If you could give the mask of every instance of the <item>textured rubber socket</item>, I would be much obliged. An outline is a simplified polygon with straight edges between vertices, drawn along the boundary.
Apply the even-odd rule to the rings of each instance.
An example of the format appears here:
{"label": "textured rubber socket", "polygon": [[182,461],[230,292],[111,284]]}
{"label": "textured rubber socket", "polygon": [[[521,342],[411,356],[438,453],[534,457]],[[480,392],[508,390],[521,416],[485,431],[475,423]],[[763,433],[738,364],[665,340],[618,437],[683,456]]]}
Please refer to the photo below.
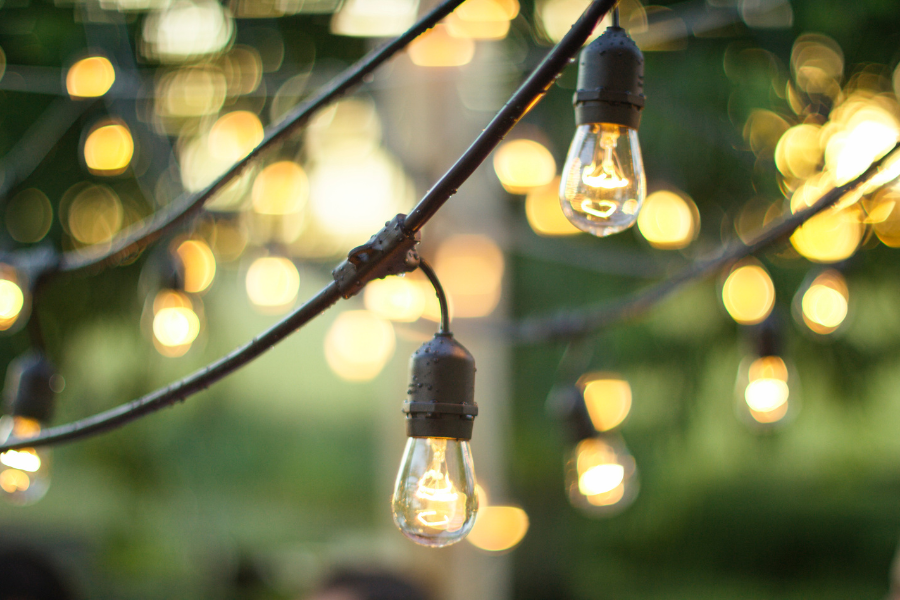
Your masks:
{"label": "textured rubber socket", "polygon": [[17,358],[11,362],[8,368],[4,390],[4,396],[7,412],[12,415],[33,419],[43,423],[49,422],[53,413],[55,394],[51,387],[51,379],[55,373],[54,367],[44,355],[33,352],[29,352]]}
{"label": "textured rubber socket", "polygon": [[643,94],[643,74],[644,58],[636,44],[621,27],[609,27],[604,34],[583,49],[580,56],[577,89],[574,98],[576,124],[601,123],[616,124],[638,129],[645,98]]}
{"label": "textured rubber socket", "polygon": [[453,339],[452,334],[438,333],[415,352],[410,359],[410,379],[407,402],[403,404],[403,411],[407,416],[407,435],[411,437],[428,437],[467,440],[471,439],[474,421],[479,409],[474,401],[475,361],[466,348]]}

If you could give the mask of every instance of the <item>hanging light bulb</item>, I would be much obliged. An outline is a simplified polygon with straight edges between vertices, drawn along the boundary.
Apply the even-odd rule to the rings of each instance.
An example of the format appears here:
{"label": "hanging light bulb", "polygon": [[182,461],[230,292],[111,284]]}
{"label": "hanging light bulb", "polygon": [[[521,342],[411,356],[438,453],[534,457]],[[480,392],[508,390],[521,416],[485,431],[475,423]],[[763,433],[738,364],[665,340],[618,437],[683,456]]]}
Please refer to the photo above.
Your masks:
{"label": "hanging light bulb", "polygon": [[644,103],[643,88],[643,56],[634,42],[617,22],[582,51],[579,64],[578,89],[574,98],[577,129],[567,156],[560,186],[560,197],[563,212],[572,224],[584,231],[602,237],[622,231],[635,223],[646,193],[646,181],[637,132]]}
{"label": "hanging light bulb", "polygon": [[744,359],[739,367],[735,388],[735,409],[739,419],[755,431],[765,431],[784,424],[793,418],[799,410],[799,382],[795,369],[781,357],[781,346],[777,318],[771,318],[752,331],[756,339],[756,353]]}
{"label": "hanging light bulb", "polygon": [[575,507],[588,516],[609,516],[617,514],[629,506],[637,496],[638,486],[636,463],[625,445],[624,440],[618,434],[605,434],[581,440],[571,452],[566,464],[566,485],[570,501]]}
{"label": "hanging light bulb", "polygon": [[407,433],[409,437],[397,476],[392,502],[393,520],[403,534],[416,543],[431,547],[442,547],[461,541],[473,527],[478,506],[474,468],[469,442],[478,408],[474,401],[474,385],[475,365],[473,357],[448,331],[448,315],[445,298],[430,266],[422,269],[435,285],[443,310],[442,329],[411,356],[409,398],[403,409],[407,416]]}
{"label": "hanging light bulb", "polygon": [[[13,438],[29,438],[39,434],[43,424],[49,421],[52,413],[55,391],[60,379],[50,362],[41,354],[32,352],[21,356],[11,363],[8,369],[4,393],[6,397],[8,414],[0,418],[0,443]],[[19,505],[27,505],[38,501],[46,494],[50,483],[50,465],[51,451],[47,448],[36,448],[24,447],[0,453],[0,493],[8,502]]]}

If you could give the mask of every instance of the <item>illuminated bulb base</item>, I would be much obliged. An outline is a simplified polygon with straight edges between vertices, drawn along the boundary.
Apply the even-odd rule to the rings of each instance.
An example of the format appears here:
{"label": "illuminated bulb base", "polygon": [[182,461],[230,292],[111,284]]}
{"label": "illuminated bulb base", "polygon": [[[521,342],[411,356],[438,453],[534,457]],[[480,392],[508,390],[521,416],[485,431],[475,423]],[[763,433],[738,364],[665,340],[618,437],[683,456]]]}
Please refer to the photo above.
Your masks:
{"label": "illuminated bulb base", "polygon": [[420,545],[439,548],[461,541],[474,526],[478,503],[475,487],[474,467],[468,442],[464,440],[453,440],[434,438],[409,438],[397,478],[392,503],[392,510],[394,522],[405,536]]}

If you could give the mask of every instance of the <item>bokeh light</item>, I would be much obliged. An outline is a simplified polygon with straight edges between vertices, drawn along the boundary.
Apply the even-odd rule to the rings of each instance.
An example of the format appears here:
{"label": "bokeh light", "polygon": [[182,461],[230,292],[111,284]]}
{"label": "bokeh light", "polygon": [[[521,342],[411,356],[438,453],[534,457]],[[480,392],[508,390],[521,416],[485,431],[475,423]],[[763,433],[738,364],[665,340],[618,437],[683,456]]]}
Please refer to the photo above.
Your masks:
{"label": "bokeh light", "polygon": [[220,4],[212,0],[175,0],[161,11],[152,13],[143,21],[141,51],[146,57],[163,62],[183,62],[200,58],[221,52],[231,43],[234,31],[233,21],[228,11]]}
{"label": "bokeh light", "polygon": [[788,384],[788,370],[784,360],[777,356],[763,356],[752,361],[749,366],[748,381],[743,393],[743,399],[746,403],[750,416],[757,422],[763,424],[770,424],[782,420],[787,413],[790,395],[790,390]]}
{"label": "bokeh light", "polygon": [[16,241],[22,243],[36,243],[45,237],[51,228],[53,219],[53,208],[46,194],[35,188],[28,188],[18,193],[8,202],[5,213],[5,220],[7,229],[11,237]]}
{"label": "bokeh light", "polygon": [[264,130],[259,118],[252,112],[240,110],[222,115],[213,125],[208,134],[208,144],[210,155],[219,160],[233,163],[247,156],[263,140]]}
{"label": "bokeh light", "polygon": [[632,394],[630,384],[615,374],[599,372],[585,374],[578,380],[578,385],[582,390],[584,401],[591,421],[595,429],[602,432],[618,427],[626,418],[631,408],[632,400]]}
{"label": "bokeh light", "polygon": [[800,305],[802,320],[810,329],[816,333],[824,335],[832,333],[837,330],[844,321],[848,313],[849,303],[849,292],[845,279],[838,271],[828,270],[819,274],[802,294],[800,301]]}
{"label": "bokeh light", "polygon": [[382,318],[400,322],[413,322],[422,316],[425,306],[425,298],[422,287],[414,280],[408,276],[391,276],[383,279],[371,281],[364,289],[364,304],[367,309]]}
{"label": "bokeh light", "polygon": [[60,216],[72,238],[82,245],[95,245],[109,242],[123,226],[125,213],[121,202],[117,194],[110,187],[103,185],[89,185],[81,188],[68,205]]}
{"label": "bokeh light", "polygon": [[184,269],[184,290],[189,293],[201,293],[208,289],[215,277],[216,271],[216,261],[212,249],[202,240],[193,239],[185,241],[178,245],[176,251],[182,262]]}
{"label": "bokeh light", "polygon": [[413,64],[425,67],[456,67],[468,64],[474,56],[475,50],[475,43],[470,38],[452,36],[446,25],[438,24],[435,27],[423,33],[408,46],[408,53]]}
{"label": "bokeh light", "polygon": [[699,213],[693,201],[684,195],[664,190],[655,192],[646,197],[638,217],[637,223],[639,231],[651,246],[661,249],[681,249],[690,244],[696,237],[699,232]]}
{"label": "bokeh light", "polygon": [[292,261],[283,257],[267,256],[258,258],[250,265],[246,275],[246,289],[251,303],[261,312],[268,314],[274,314],[283,313],[293,305],[299,292],[300,279],[298,270]]}
{"label": "bokeh light", "polygon": [[328,365],[336,375],[345,380],[355,382],[369,381],[379,374],[392,356],[395,348],[395,334],[391,323],[366,310],[355,310],[342,312],[332,324],[325,337],[325,355]]}
{"label": "bokeh light", "polygon": [[524,194],[534,188],[546,185],[553,181],[556,174],[556,163],[550,151],[543,145],[536,141],[527,139],[518,139],[501,144],[494,153],[493,166],[498,178],[505,189],[509,192],[515,194]]}
{"label": "bokeh light", "polygon": [[79,60],[70,67],[66,76],[66,88],[69,95],[74,98],[85,98],[100,97],[107,93],[115,81],[115,69],[109,60],[102,56],[94,56]]}
{"label": "bokeh light", "polygon": [[13,267],[0,263],[0,331],[5,331],[11,328],[15,324],[23,310],[26,299],[20,280],[16,271]]}
{"label": "bokeh light", "polygon": [[490,238],[480,235],[455,235],[443,241],[436,252],[435,269],[448,296],[452,299],[455,316],[463,318],[483,317],[491,313],[500,301],[504,268],[504,261],[502,251]]}
{"label": "bokeh light", "polygon": [[476,521],[472,529],[466,538],[469,543],[482,550],[490,552],[500,552],[512,549],[521,542],[528,530],[529,522],[527,514],[520,508],[512,506],[479,506]]}
{"label": "bokeh light", "polygon": [[162,75],[157,82],[155,106],[157,114],[163,117],[180,118],[200,117],[217,113],[222,107],[226,99],[227,81],[221,69],[213,65],[199,65],[174,70]]}
{"label": "bokeh light", "polygon": [[775,296],[775,290],[774,285],[767,271],[759,264],[749,263],[734,268],[725,280],[722,291],[722,297],[725,308],[731,317],[738,323],[744,325],[750,325],[762,322],[771,312],[774,306]]}
{"label": "bokeh light", "polygon": [[628,506],[637,495],[636,466],[633,458],[621,442],[618,449],[612,439],[597,437],[583,440],[578,443],[571,456],[567,470],[567,484],[571,503],[587,514],[600,516],[614,514]]}
{"label": "bokeh light", "polygon": [[560,177],[556,176],[549,184],[529,190],[525,202],[525,211],[528,222],[533,231],[539,235],[549,237],[575,235],[581,233],[566,217],[561,208],[559,195]]}
{"label": "bokeh light", "polygon": [[153,317],[151,328],[153,336],[154,345],[161,354],[168,357],[178,357],[183,355],[189,350],[201,331],[201,321],[193,301],[188,295],[181,292],[169,289],[163,289],[158,292],[154,298],[152,306]]}
{"label": "bokeh light", "polygon": [[347,0],[338,12],[334,14],[331,23],[331,29],[334,34],[358,37],[387,37],[401,34],[414,23],[418,8],[418,0],[382,0],[376,3],[369,0]]}
{"label": "bokeh light", "polygon": [[305,171],[296,163],[292,161],[280,161],[267,166],[257,175],[252,188],[252,202],[253,210],[260,214],[273,215],[283,215],[300,212],[306,205],[309,194],[309,183]]}
{"label": "bokeh light", "polygon": [[96,175],[104,175],[108,176],[120,174],[126,170],[130,163],[134,153],[134,142],[128,127],[121,123],[110,123],[94,128],[87,136],[83,149],[85,162],[90,172]]}

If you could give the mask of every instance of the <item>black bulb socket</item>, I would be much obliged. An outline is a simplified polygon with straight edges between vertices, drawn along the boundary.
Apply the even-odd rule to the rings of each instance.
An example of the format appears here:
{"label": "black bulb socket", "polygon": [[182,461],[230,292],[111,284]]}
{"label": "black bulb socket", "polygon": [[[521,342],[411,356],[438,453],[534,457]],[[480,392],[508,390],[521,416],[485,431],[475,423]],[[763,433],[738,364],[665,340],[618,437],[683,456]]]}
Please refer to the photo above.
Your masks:
{"label": "black bulb socket", "polygon": [[408,401],[404,403],[402,411],[407,415],[407,436],[412,437],[421,437],[471,440],[474,420],[479,410],[474,399],[474,389],[476,368],[474,359],[467,349],[454,339],[451,333],[438,333],[415,352],[410,359],[410,381],[408,391]]}
{"label": "black bulb socket", "polygon": [[4,392],[5,411],[12,416],[29,418],[44,424],[50,421],[53,413],[55,396],[51,381],[56,373],[54,366],[43,354],[36,352],[29,352],[18,357],[11,362],[7,370]]}
{"label": "black bulb socket", "polygon": [[611,26],[599,37],[583,49],[580,55],[577,88],[574,98],[576,124],[607,123],[638,129],[645,98],[643,94],[643,79],[644,57],[634,41],[621,27]]}

